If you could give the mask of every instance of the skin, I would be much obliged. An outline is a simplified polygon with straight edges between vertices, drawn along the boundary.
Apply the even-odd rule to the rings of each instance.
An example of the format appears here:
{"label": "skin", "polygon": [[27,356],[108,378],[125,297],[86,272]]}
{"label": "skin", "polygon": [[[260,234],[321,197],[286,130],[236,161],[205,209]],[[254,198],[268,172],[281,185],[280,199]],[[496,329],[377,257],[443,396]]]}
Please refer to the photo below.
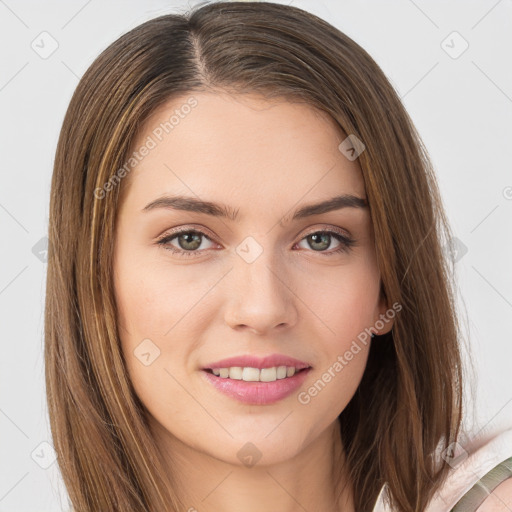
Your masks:
{"label": "skin", "polygon": [[512,509],[512,478],[509,478],[496,487],[492,493],[487,497],[477,510],[476,512],[510,512]]}
{"label": "skin", "polygon": [[[296,392],[271,405],[246,405],[220,393],[202,378],[201,367],[223,358],[245,354],[261,356],[279,352],[309,363],[313,368],[299,391],[307,390],[346,351],[361,332],[372,326],[389,307],[380,295],[380,277],[375,252],[371,218],[368,208],[345,208],[289,222],[294,209],[344,193],[367,197],[359,164],[346,158],[337,147],[347,137],[330,117],[308,106],[246,94],[194,93],[199,104],[125,177],[122,201],[118,210],[114,256],[114,277],[122,349],[135,391],[149,412],[151,428],[162,452],[167,455],[169,474],[178,482],[179,496],[187,510],[213,511],[312,510],[354,512],[352,491],[340,439],[338,417],[352,397],[364,373],[369,345],[361,345],[361,351],[307,404],[299,403]],[[147,204],[163,195],[181,194],[228,205],[239,213],[240,221],[217,218],[206,214],[160,208],[142,211]],[[156,241],[175,227],[195,228],[206,232],[195,257],[178,256]],[[146,123],[133,147],[140,147],[154,129],[185,102],[189,95],[161,106]],[[337,228],[357,242],[347,251],[333,253],[342,244],[333,237],[314,242],[307,235]],[[247,236],[253,237],[262,249],[260,256],[250,264],[235,251]],[[144,338],[159,348],[160,355],[147,367],[133,353]],[[250,441],[262,455],[260,461],[248,468],[236,454]],[[336,504],[335,471],[341,471],[340,508]],[[182,251],[189,247],[181,236],[166,244]],[[390,320],[378,334],[391,330]]]}

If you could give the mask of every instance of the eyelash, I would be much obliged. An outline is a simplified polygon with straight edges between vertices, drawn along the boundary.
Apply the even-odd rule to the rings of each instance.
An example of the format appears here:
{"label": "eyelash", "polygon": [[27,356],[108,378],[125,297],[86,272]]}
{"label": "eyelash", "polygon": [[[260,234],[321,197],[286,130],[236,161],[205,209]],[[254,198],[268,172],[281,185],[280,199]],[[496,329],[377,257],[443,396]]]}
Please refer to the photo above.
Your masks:
{"label": "eyelash", "polygon": [[[167,246],[168,243],[182,234],[196,234],[201,235],[213,243],[213,241],[207,234],[200,230],[194,229],[181,229],[170,234],[166,234],[157,241],[157,244],[163,246],[164,249],[171,251],[171,253],[187,257],[194,257],[209,249],[201,250],[189,251],[178,249],[172,246]],[[340,247],[331,252],[319,251],[312,251],[322,254],[327,257],[335,255],[344,252],[349,252],[355,244],[355,240],[339,232],[330,230],[319,230],[317,231],[313,231],[305,235],[299,242],[312,235],[317,234],[326,234],[330,235],[340,242]]]}

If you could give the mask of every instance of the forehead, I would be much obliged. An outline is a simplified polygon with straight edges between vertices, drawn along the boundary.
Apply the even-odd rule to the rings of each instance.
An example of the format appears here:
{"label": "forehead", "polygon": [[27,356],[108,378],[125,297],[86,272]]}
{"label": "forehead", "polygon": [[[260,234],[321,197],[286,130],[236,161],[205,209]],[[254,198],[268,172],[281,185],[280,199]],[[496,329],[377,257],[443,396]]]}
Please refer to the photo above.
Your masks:
{"label": "forehead", "polygon": [[169,101],[161,106],[148,118],[132,146],[132,151],[139,151],[145,146],[150,148],[136,163],[123,186],[127,188],[125,197],[143,207],[147,202],[167,193],[180,193],[224,202],[244,210],[244,204],[256,199],[259,204],[270,202],[275,208],[282,202],[290,206],[299,203],[344,193],[365,197],[364,183],[358,162],[347,159],[337,147],[347,136],[329,115],[306,104],[280,100],[269,100],[254,94],[194,93]]}

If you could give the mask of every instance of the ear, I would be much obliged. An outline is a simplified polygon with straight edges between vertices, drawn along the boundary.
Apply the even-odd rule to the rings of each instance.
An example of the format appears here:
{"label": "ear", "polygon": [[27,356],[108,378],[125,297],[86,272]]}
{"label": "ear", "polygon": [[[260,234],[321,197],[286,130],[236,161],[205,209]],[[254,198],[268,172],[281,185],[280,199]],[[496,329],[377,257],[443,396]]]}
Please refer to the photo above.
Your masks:
{"label": "ear", "polygon": [[390,306],[385,293],[381,290],[378,306],[377,305],[375,320],[373,330],[375,335],[379,336],[390,332],[393,326],[396,313],[402,309],[401,305],[399,303],[395,303],[391,306]]}

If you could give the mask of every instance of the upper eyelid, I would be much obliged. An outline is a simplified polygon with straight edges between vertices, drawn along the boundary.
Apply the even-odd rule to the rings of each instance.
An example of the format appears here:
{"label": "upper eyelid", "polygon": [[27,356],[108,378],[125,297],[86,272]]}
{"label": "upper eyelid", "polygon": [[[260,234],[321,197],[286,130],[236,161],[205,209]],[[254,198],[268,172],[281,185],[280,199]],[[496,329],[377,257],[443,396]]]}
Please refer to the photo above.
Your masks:
{"label": "upper eyelid", "polygon": [[[214,241],[216,237],[210,234],[210,230],[202,226],[193,226],[195,225],[186,226],[175,229],[177,230],[169,232],[164,232],[164,234],[157,237],[157,241],[169,237],[175,236],[183,233],[196,232],[205,236],[212,241]],[[325,224],[323,226],[309,229],[303,235],[301,239],[311,234],[319,232],[327,232],[332,231],[338,234],[341,234],[347,238],[352,238],[351,233],[347,229]],[[300,231],[294,237],[294,238],[298,236]]]}
{"label": "upper eyelid", "polygon": [[176,230],[168,232],[167,231],[163,234],[157,237],[157,242],[169,238],[173,238],[180,235],[180,234],[193,232],[201,234],[207,238],[211,241],[215,241],[215,237],[209,235],[209,231],[202,227],[201,228],[197,227],[188,227],[186,226],[182,228],[177,228]]}
{"label": "upper eyelid", "polygon": [[[157,244],[167,240],[167,244],[181,234],[193,232],[203,236],[213,243],[217,243],[215,237],[210,236],[208,228],[202,227],[185,226],[182,228],[178,228],[174,231],[170,233],[165,233],[161,236],[157,238]],[[357,242],[348,231],[343,228],[325,225],[322,227],[313,228],[302,235],[302,236],[296,243],[300,242],[309,235],[321,232],[333,233],[345,239],[347,244],[348,243],[352,245]],[[193,252],[203,252],[201,251],[190,251]],[[206,251],[210,249],[202,249]],[[297,234],[294,239],[298,236]]]}

